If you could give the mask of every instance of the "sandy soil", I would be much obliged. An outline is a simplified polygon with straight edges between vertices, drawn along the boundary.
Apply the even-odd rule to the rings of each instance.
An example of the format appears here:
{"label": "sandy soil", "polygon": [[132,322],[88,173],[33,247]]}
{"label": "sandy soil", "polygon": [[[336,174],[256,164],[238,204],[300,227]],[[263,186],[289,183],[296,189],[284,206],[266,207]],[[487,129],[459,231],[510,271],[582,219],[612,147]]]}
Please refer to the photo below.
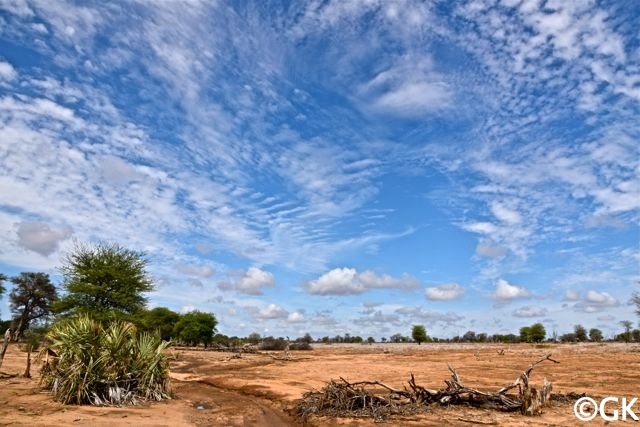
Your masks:
{"label": "sandy soil", "polygon": [[[455,366],[464,384],[481,389],[494,390],[510,382],[535,359],[551,352],[560,364],[543,363],[533,371],[532,381],[540,384],[545,376],[554,383],[554,392],[578,391],[595,398],[609,396],[640,398],[640,345],[610,344],[548,345],[415,345],[375,344],[371,345],[315,345],[314,350],[306,352],[294,352],[295,361],[277,361],[264,354],[249,354],[233,360],[228,353],[174,350],[175,360],[172,364],[172,387],[175,398],[169,401],[124,408],[62,405],[51,401],[50,396],[38,389],[37,364],[33,368],[34,379],[18,378],[0,379],[0,425],[87,425],[96,426],[137,425],[142,426],[165,425],[286,426],[303,424],[291,412],[292,405],[309,389],[322,387],[326,381],[341,376],[349,380],[379,380],[400,388],[413,372],[419,384],[431,388],[440,388],[448,377],[447,362]],[[435,406],[419,417],[389,419],[388,425],[411,425],[430,426],[453,425],[468,426],[473,424],[519,426],[582,425],[573,415],[573,405],[555,403],[540,417],[526,418],[519,415],[464,407],[443,408]],[[1,371],[7,373],[20,373],[24,370],[26,355],[15,346],[10,346]],[[306,424],[317,426],[362,426],[375,424],[369,419],[314,418]],[[588,426],[606,425],[602,419],[596,418]],[[632,421],[616,421],[614,425],[640,425]],[[633,408],[640,416],[640,400]],[[504,355],[497,354],[500,349],[505,349]]]}

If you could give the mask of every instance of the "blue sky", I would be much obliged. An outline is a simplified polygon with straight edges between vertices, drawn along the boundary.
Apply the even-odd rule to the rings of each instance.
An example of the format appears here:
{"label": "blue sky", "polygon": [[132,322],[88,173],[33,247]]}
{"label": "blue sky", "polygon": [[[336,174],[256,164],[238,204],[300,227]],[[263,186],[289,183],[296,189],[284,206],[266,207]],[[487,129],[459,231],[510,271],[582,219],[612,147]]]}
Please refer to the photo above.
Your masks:
{"label": "blue sky", "polygon": [[[561,334],[577,323],[602,328],[607,336],[620,331],[619,320],[636,319],[628,302],[640,279],[640,3],[633,1],[600,2],[480,1],[459,2],[365,1],[257,2],[84,2],[8,0],[0,4],[0,269],[10,275],[25,271],[48,271],[58,282],[57,266],[74,241],[115,241],[127,247],[147,252],[156,286],[149,303],[183,311],[196,308],[216,313],[224,334],[323,335],[349,334],[378,337],[409,332],[411,324],[423,323],[431,335],[446,337],[472,330],[501,334],[538,321]],[[0,315],[9,316],[5,295]]]}

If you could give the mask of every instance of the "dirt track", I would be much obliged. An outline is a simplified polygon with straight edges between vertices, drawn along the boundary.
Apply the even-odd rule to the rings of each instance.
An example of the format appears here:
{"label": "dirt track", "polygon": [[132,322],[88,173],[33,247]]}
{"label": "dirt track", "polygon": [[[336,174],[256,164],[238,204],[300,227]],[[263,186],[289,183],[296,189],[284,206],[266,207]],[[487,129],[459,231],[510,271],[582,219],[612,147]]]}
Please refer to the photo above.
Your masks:
{"label": "dirt track", "polygon": [[[172,385],[176,399],[166,402],[123,408],[66,406],[51,402],[49,395],[37,391],[37,379],[12,378],[0,380],[0,425],[85,425],[100,426],[131,425],[180,425],[281,426],[302,424],[289,413],[296,399],[311,388],[320,388],[329,379],[341,376],[350,380],[377,379],[401,388],[413,371],[419,384],[438,389],[448,377],[447,362],[455,366],[463,382],[476,388],[494,390],[514,380],[518,373],[537,357],[550,352],[561,364],[543,364],[534,370],[532,381],[539,384],[546,375],[554,384],[554,392],[579,391],[593,397],[615,396],[631,398],[640,396],[640,345],[594,344],[541,346],[525,345],[373,345],[316,345],[313,351],[295,353],[296,360],[287,362],[274,360],[266,354],[246,354],[240,359],[229,359],[230,354],[198,351],[175,351],[176,359],[172,364]],[[519,415],[462,407],[450,408],[432,407],[427,414],[409,419],[391,419],[388,425],[470,425],[474,422],[485,424],[517,426],[540,425],[583,425],[574,417],[572,404],[553,404],[541,417],[525,418]],[[11,346],[1,371],[18,373],[24,370],[25,354]],[[307,422],[311,425],[374,425],[371,420],[313,418]],[[614,425],[639,425],[632,421],[618,421]],[[589,426],[606,425],[598,417]],[[633,408],[640,416],[640,402]],[[498,355],[500,349],[505,349],[505,355]]]}

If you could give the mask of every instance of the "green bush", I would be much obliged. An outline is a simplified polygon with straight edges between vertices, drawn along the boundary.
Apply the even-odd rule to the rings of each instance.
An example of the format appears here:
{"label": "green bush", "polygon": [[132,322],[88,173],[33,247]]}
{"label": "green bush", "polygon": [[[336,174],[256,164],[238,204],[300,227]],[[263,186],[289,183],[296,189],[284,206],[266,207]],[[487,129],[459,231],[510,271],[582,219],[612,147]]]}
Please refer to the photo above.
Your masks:
{"label": "green bush", "polygon": [[55,400],[65,403],[82,404],[116,404],[135,403],[139,400],[161,400],[169,397],[169,366],[168,357],[164,352],[170,343],[161,340],[157,333],[142,332],[138,334],[134,325],[128,322],[118,321],[105,326],[85,315],[62,321],[54,326],[47,335],[50,344],[41,351],[40,358],[47,357],[42,371],[41,385],[52,392]]}

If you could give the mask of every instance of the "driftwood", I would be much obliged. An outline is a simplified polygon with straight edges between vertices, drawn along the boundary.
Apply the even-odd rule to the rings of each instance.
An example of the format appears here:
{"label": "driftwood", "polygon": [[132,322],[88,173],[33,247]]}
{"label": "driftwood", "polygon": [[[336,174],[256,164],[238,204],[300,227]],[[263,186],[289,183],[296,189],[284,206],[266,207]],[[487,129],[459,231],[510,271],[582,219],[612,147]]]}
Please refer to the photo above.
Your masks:
{"label": "driftwood", "polygon": [[[417,384],[413,373],[408,382],[408,388],[398,389],[378,381],[368,381],[350,382],[340,377],[340,381],[330,380],[322,390],[306,392],[296,406],[296,412],[303,418],[313,415],[346,416],[367,416],[379,419],[398,414],[407,415],[425,411],[430,404],[449,405],[464,405],[509,412],[518,411],[528,416],[541,414],[543,406],[551,399],[551,383],[545,379],[541,389],[532,386],[529,381],[531,373],[535,366],[545,361],[559,363],[548,354],[530,365],[525,371],[518,375],[514,382],[494,392],[483,391],[464,385],[454,367],[448,365],[452,378],[444,381],[447,387],[437,390],[429,389]],[[519,393],[508,393],[517,388]]]}

